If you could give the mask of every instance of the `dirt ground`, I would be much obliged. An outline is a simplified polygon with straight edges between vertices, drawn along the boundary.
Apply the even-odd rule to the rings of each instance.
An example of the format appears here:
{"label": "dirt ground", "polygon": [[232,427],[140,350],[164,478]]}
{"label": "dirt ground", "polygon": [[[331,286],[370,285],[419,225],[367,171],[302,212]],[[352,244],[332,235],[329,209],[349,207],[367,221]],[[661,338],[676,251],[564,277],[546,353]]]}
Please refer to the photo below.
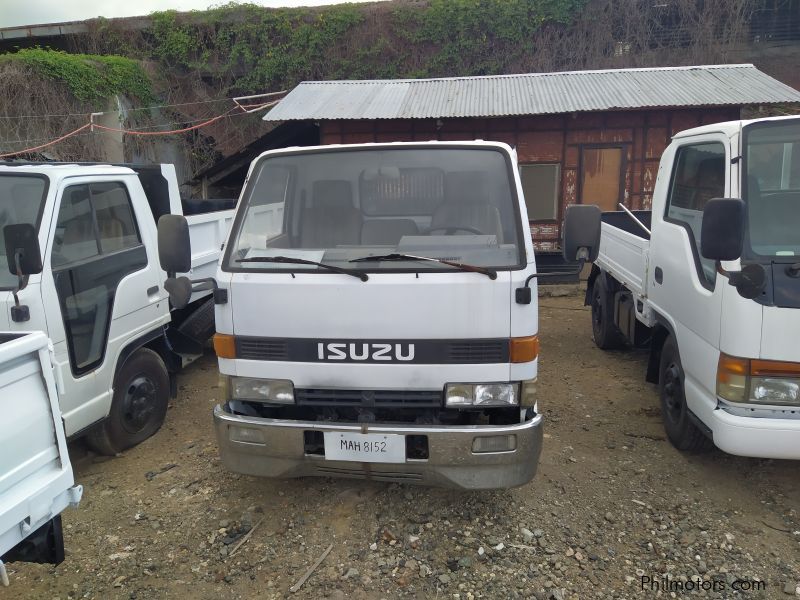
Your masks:
{"label": "dirt ground", "polygon": [[[715,452],[699,456],[680,454],[664,439],[655,387],[644,382],[645,354],[639,351],[601,352],[591,342],[589,314],[578,298],[542,298],[539,403],[546,420],[545,446],[537,476],[530,484],[514,490],[470,493],[353,480],[313,479],[273,481],[230,474],[221,468],[212,429],[211,409],[220,398],[215,360],[210,354],[189,367],[181,379],[179,397],[172,402],[165,426],[154,438],[116,458],[107,459],[89,454],[80,442],[71,445],[76,479],[85,489],[80,509],[64,512],[67,558],[61,566],[9,564],[12,585],[0,590],[0,599],[45,598],[328,598],[446,597],[459,599],[526,597],[542,599],[707,597],[786,598],[800,593],[800,463],[739,458]],[[288,591],[331,544],[331,552],[295,594]]]}

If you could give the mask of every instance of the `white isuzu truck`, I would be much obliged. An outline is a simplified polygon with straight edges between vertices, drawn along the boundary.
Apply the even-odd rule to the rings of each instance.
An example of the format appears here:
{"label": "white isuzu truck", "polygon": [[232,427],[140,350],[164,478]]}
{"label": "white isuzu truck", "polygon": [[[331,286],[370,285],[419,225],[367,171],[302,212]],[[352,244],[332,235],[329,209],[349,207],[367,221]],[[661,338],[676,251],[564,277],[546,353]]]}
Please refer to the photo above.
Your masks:
{"label": "white isuzu truck", "polygon": [[[214,333],[213,301],[210,290],[199,290],[181,310],[171,310],[158,257],[156,221],[162,214],[184,214],[172,165],[132,166],[9,163],[0,165],[0,331],[21,332],[44,331],[54,346],[54,376],[67,437],[85,434],[95,450],[111,455],[138,443],[155,433],[163,422],[174,377],[186,358],[200,354],[203,342]],[[188,216],[195,252],[190,265],[195,277],[213,276],[233,210],[225,210]]]}
{"label": "white isuzu truck", "polygon": [[[231,471],[271,477],[345,476],[468,488],[493,488],[523,485],[534,476],[542,443],[542,417],[537,407],[535,389],[539,345],[534,254],[514,151],[504,144],[485,142],[426,142],[297,148],[265,152],[252,164],[216,276],[217,295],[228,300],[216,306],[215,347],[227,387],[227,400],[213,411],[222,460]],[[188,233],[181,217],[162,217],[159,227],[163,263],[172,276],[168,281],[175,305],[181,305],[192,289],[190,280],[173,276],[189,268]],[[571,207],[566,217],[565,255],[571,263],[593,260],[599,244],[599,211],[594,207]]]}
{"label": "white isuzu truck", "polygon": [[663,154],[653,194],[652,211],[603,213],[600,254],[589,280],[586,303],[591,305],[594,340],[600,348],[613,348],[627,343],[650,347],[647,380],[658,384],[664,425],[669,439],[679,450],[698,451],[714,445],[730,454],[769,458],[800,459],[800,117],[788,117],[711,124],[679,133]]}

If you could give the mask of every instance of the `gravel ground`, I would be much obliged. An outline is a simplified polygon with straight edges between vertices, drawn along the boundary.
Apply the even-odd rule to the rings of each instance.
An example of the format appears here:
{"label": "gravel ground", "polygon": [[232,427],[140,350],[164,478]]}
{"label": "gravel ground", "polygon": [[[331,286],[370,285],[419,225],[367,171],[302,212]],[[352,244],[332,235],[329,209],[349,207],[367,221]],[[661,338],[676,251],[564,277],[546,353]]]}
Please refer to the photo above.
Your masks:
{"label": "gravel ground", "polygon": [[[800,594],[800,463],[737,458],[717,452],[698,456],[680,454],[664,439],[655,388],[643,381],[646,355],[639,351],[603,353],[590,342],[590,317],[578,298],[544,298],[541,314],[540,405],[546,417],[545,446],[538,475],[531,484],[514,490],[470,493],[350,480],[316,479],[273,481],[229,474],[220,466],[211,424],[211,408],[220,399],[214,356],[207,356],[187,368],[163,429],[152,439],[112,460],[90,454],[79,442],[71,445],[77,481],[86,486],[81,508],[64,513],[67,559],[60,567],[11,564],[11,588],[0,588],[0,598],[280,598],[376,598],[397,597],[574,599],[579,598],[787,598]],[[330,545],[331,551],[296,594],[288,591]]]}

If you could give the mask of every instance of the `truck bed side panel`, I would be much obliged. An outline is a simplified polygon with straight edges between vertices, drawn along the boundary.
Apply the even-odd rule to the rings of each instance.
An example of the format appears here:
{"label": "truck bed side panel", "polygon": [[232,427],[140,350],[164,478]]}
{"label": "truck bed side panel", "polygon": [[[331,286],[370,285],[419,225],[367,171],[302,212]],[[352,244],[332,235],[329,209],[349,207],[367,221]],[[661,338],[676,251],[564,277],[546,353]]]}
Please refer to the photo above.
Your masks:
{"label": "truck bed side panel", "polygon": [[601,229],[600,253],[596,264],[603,270],[611,275],[636,295],[642,297],[647,295],[647,259],[650,242],[644,238],[603,221]]}
{"label": "truck bed side panel", "polygon": [[47,338],[41,331],[24,335],[0,334],[0,439],[2,443],[0,450],[0,557],[39,527],[61,512],[67,505],[77,503],[81,494],[80,488],[73,488],[73,475],[66,444],[50,363]]}
{"label": "truck bed side panel", "polygon": [[[234,210],[229,210],[197,215],[186,216],[189,227],[192,255],[192,270],[189,276],[194,280],[216,276],[217,263],[222,253],[222,247],[227,237],[234,214]],[[205,291],[193,294],[192,301],[210,293]]]}

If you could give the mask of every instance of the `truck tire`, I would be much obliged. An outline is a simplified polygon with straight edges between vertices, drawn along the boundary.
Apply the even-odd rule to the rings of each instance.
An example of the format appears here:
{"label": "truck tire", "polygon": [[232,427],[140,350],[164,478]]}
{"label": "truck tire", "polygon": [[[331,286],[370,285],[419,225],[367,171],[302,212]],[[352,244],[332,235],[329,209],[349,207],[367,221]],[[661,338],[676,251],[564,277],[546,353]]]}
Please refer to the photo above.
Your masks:
{"label": "truck tire", "polygon": [[108,417],[89,432],[87,440],[91,448],[100,454],[113,455],[140,443],[158,431],[164,422],[168,404],[170,389],[167,369],[161,357],[155,352],[146,348],[140,348],[131,355],[118,372],[114,381],[112,402]]}
{"label": "truck tire", "polygon": [[600,273],[593,283],[591,298],[592,330],[594,341],[597,347],[604,350],[620,348],[624,342],[623,337],[613,320],[613,299],[604,275]]}
{"label": "truck tire", "polygon": [[661,353],[659,376],[659,392],[662,414],[662,418],[667,436],[672,444],[679,450],[697,453],[707,451],[713,447],[713,443],[691,420],[685,397],[684,383],[685,377],[676,341],[670,334],[665,341]]}
{"label": "truck tire", "polygon": [[202,344],[212,337],[215,331],[214,301],[212,297],[203,302],[187,317],[180,324],[176,329],[182,334]]}

